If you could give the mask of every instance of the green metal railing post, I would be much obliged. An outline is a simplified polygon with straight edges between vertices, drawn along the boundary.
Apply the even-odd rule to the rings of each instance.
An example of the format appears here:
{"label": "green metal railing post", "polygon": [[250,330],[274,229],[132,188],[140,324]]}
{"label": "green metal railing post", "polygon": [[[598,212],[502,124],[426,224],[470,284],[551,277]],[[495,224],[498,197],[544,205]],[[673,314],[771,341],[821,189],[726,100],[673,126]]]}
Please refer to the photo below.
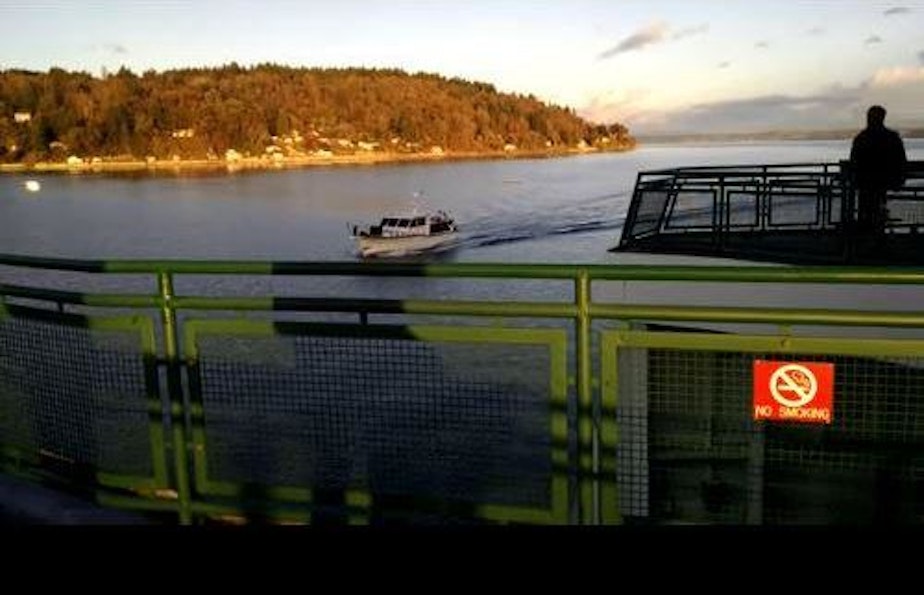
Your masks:
{"label": "green metal railing post", "polygon": [[590,278],[587,270],[578,269],[575,279],[575,300],[577,308],[576,329],[576,352],[578,407],[578,451],[579,473],[582,497],[581,515],[583,523],[600,524],[600,494],[599,475],[600,469],[599,436],[599,422],[592,389],[590,306],[591,301]]}
{"label": "green metal railing post", "polygon": [[164,346],[167,368],[167,382],[173,438],[174,456],[180,519],[181,524],[192,524],[192,517],[187,446],[185,410],[180,370],[176,315],[173,303],[174,299],[172,276],[170,272],[162,270],[158,272],[158,285],[161,301],[161,315],[164,333]]}

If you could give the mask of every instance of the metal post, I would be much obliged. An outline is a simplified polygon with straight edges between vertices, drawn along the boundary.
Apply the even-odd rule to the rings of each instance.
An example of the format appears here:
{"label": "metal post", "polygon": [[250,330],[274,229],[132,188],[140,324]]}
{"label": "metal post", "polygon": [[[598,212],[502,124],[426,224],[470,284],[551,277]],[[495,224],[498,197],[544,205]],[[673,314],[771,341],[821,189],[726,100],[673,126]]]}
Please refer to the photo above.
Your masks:
{"label": "metal post", "polygon": [[718,191],[712,191],[712,212],[711,216],[712,232],[712,245],[717,250],[721,250],[721,198],[722,178],[720,178]]}
{"label": "metal post", "polygon": [[719,194],[719,246],[721,253],[726,251],[728,243],[728,236],[730,223],[729,202],[729,198],[726,186],[726,179],[724,175],[720,177]]}
{"label": "metal post", "polygon": [[179,514],[181,524],[192,524],[192,518],[187,446],[185,410],[181,383],[176,316],[172,303],[174,296],[171,272],[160,270],[158,274],[158,285],[161,301],[161,315],[164,333],[164,345],[167,368],[167,383],[170,406],[177,488],[180,509]]}
{"label": "metal post", "polygon": [[843,259],[846,264],[852,261],[854,253],[854,242],[855,238],[854,231],[856,227],[854,210],[856,205],[853,185],[851,180],[852,174],[849,161],[840,160],[841,207],[841,216],[843,247]]}
{"label": "metal post", "polygon": [[[589,272],[581,268],[578,272],[575,282],[575,297],[577,309],[576,332],[576,348],[577,370],[579,467],[581,472],[582,500],[582,519],[587,520],[587,506],[590,508],[590,523],[600,524],[600,480],[599,416],[592,389],[591,346],[591,336],[589,306],[591,299]],[[591,478],[589,485],[586,479],[586,473],[589,466]],[[585,455],[588,443],[590,447],[590,459]]]}
{"label": "metal post", "polygon": [[619,247],[623,247],[629,244],[633,238],[631,234],[634,228],[638,210],[641,202],[640,195],[641,197],[640,184],[643,175],[639,172],[637,175],[632,197],[623,227],[623,231],[619,241]]}

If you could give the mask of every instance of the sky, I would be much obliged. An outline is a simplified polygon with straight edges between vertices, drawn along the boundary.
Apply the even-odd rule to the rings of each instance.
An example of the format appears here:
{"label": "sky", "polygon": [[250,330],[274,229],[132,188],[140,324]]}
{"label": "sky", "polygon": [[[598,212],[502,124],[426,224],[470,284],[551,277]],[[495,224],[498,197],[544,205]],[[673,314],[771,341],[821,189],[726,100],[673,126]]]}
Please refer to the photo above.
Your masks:
{"label": "sky", "polygon": [[581,116],[597,123],[622,122],[637,136],[671,133],[847,129],[862,127],[867,106],[877,103],[888,108],[887,125],[898,128],[924,125],[924,0],[452,0],[0,0],[0,68],[45,71],[53,67],[99,74],[125,66],[134,72],[237,63],[242,67],[265,62],[294,66],[398,68],[410,73],[423,72],[493,84],[499,91],[530,95],[551,104],[572,108]]}

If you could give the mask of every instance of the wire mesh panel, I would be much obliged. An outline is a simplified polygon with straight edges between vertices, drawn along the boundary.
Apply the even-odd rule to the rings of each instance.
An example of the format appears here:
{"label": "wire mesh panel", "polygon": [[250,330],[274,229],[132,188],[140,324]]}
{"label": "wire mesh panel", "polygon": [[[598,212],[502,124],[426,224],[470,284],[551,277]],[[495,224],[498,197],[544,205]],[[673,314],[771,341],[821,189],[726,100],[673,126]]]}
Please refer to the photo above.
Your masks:
{"label": "wire mesh panel", "polygon": [[760,204],[757,186],[751,187],[745,186],[739,189],[728,189],[726,193],[729,211],[727,226],[732,229],[739,229],[758,228],[760,224]]}
{"label": "wire mesh panel", "polygon": [[547,330],[481,329],[418,328],[307,324],[265,325],[196,321],[187,324],[187,348],[196,361],[190,372],[194,400],[201,403],[203,413],[193,436],[202,455],[197,458],[198,489],[205,494],[234,494],[244,486],[305,487],[315,494],[359,489],[372,495],[373,503],[411,499],[416,510],[421,502],[450,502],[468,505],[454,508],[472,516],[565,522],[564,478],[556,467],[556,450],[564,450],[564,442],[552,439],[556,423],[564,436],[564,332]]}
{"label": "wire mesh panel", "polygon": [[637,209],[631,228],[626,231],[625,236],[634,238],[646,235],[659,230],[663,218],[671,195],[668,188],[655,187],[638,191],[635,198]]}
{"label": "wire mesh panel", "polygon": [[103,479],[104,483],[124,485],[165,485],[165,466],[162,448],[162,430],[151,426],[150,403],[157,400],[156,377],[153,373],[153,327],[148,319],[101,319],[9,306],[0,317],[0,443],[41,462],[43,466],[59,473]]}
{"label": "wire mesh panel", "polygon": [[766,197],[768,212],[768,223],[769,227],[794,226],[804,227],[809,226],[815,227],[824,223],[819,219],[820,211],[820,200],[822,196],[819,189],[795,191],[789,188],[771,187]]}
{"label": "wire mesh panel", "polygon": [[[838,371],[835,378],[835,415],[829,427],[821,428],[798,425],[767,425],[765,429],[765,522],[920,523],[924,518],[924,369],[923,358],[888,358],[828,357]],[[805,355],[807,361],[821,358]]]}
{"label": "wire mesh panel", "polygon": [[[650,333],[628,333],[617,349],[609,342],[604,358],[612,359],[605,386],[614,391],[603,399],[613,399],[618,438],[606,442],[616,450],[616,486],[622,519],[658,523],[689,522],[702,523],[920,523],[924,515],[924,345],[909,340],[904,350],[921,356],[877,357],[875,341],[863,354],[864,341],[850,342],[852,353],[838,355],[838,340],[801,340],[809,349],[775,353],[774,339],[764,337],[722,348],[722,341],[738,341],[722,335],[686,336],[672,348],[670,336],[653,339]],[[812,424],[787,421],[754,421],[754,360],[833,364],[833,417],[830,424]],[[819,356],[817,346],[834,353]],[[768,349],[757,352],[758,343],[765,343]]]}
{"label": "wire mesh panel", "polygon": [[900,193],[891,193],[888,197],[886,205],[890,221],[888,222],[890,227],[903,228],[907,228],[919,233],[924,225],[924,197],[920,191],[917,193],[912,193],[908,192]]}
{"label": "wire mesh panel", "polygon": [[751,370],[741,362],[731,362],[715,357],[713,353],[651,350],[645,363],[648,367],[649,445],[651,515],[666,521],[744,522],[748,497],[748,440],[752,430],[749,418],[750,404],[747,397]]}
{"label": "wire mesh panel", "polygon": [[715,222],[715,204],[717,193],[716,189],[697,187],[684,187],[676,190],[675,198],[671,208],[665,228],[670,229],[711,229]]}

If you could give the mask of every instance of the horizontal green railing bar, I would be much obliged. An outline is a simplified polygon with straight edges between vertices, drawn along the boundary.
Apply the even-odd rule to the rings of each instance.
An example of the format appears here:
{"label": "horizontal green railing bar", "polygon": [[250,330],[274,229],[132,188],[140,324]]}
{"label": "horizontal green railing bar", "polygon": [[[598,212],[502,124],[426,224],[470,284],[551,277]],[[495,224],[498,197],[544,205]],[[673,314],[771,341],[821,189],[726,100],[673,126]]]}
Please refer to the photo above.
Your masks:
{"label": "horizontal green railing bar", "polygon": [[105,272],[106,261],[102,260],[83,260],[29,256],[9,254],[0,254],[0,265],[17,266],[33,268],[62,270],[86,272]]}
{"label": "horizontal green railing bar", "polygon": [[864,311],[824,309],[810,309],[718,307],[676,306],[644,306],[609,304],[591,304],[589,308],[591,317],[602,318],[710,322],[823,325],[906,327],[924,327],[924,311],[902,312]]}
{"label": "horizontal green railing bar", "polygon": [[597,280],[670,281],[738,282],[792,283],[897,284],[924,284],[924,267],[892,267],[888,268],[862,267],[740,267],[732,266],[710,267],[685,266],[596,265],[592,267],[584,267],[590,277]]}
{"label": "horizontal green railing bar", "polygon": [[[237,298],[217,297],[175,297],[171,302],[171,307],[179,309],[202,310],[258,310],[263,311],[276,309],[274,303],[276,299],[269,297],[241,297]],[[335,306],[339,301],[336,297],[325,301],[327,306],[324,311],[353,311],[349,304],[344,304],[342,309]],[[295,311],[300,308],[291,308]]]}
{"label": "horizontal green railing bar", "polygon": [[510,279],[573,279],[583,274],[594,280],[756,282],[913,284],[924,284],[924,267],[844,267],[734,266],[559,264],[445,263],[344,262],[145,260],[78,260],[8,255],[0,255],[0,265],[89,272],[124,273],[229,274],[313,275],[423,277],[497,278]]}
{"label": "horizontal green railing bar", "polygon": [[[229,297],[176,297],[171,302],[174,308],[194,310],[255,310],[388,313],[563,318],[573,318],[579,315],[578,308],[571,302],[521,302],[398,300],[322,298],[287,298],[253,297],[230,298]],[[597,318],[637,319],[742,323],[846,325],[859,326],[924,327],[924,311],[898,312],[810,309],[627,305],[590,303],[589,316]],[[162,300],[159,296],[104,294],[89,294],[13,286],[0,285],[0,294],[65,303],[102,307],[160,307]]]}
{"label": "horizontal green railing bar", "polygon": [[179,309],[196,310],[267,310],[290,311],[391,313],[426,314],[445,314],[538,317],[573,317],[577,315],[577,307],[572,303],[503,301],[505,302],[442,300],[398,300],[323,298],[277,298],[255,297],[227,298],[197,297],[178,297],[172,300],[172,307]]}
{"label": "horizontal green railing bar", "polygon": [[817,354],[870,357],[920,358],[924,353],[924,340],[916,339],[895,340],[868,338],[816,337],[790,337],[676,332],[672,333],[652,333],[641,331],[620,331],[612,333],[611,344],[622,348],[627,347],[661,349],[681,349],[697,351],[722,351],[744,353],[762,353],[769,352],[785,354]]}
{"label": "horizontal green railing bar", "polygon": [[113,494],[99,491],[96,495],[96,500],[98,504],[114,508],[155,512],[168,512],[175,513],[178,507],[177,500],[165,500],[141,496],[136,497]]}
{"label": "horizontal green railing bar", "polygon": [[[236,517],[242,522],[255,517],[271,521],[310,524],[312,521],[313,513],[309,510],[292,506],[287,506],[283,503],[266,502],[254,507],[248,507],[244,504],[229,504],[197,501],[190,504],[193,512],[202,515],[225,517]],[[349,514],[366,514],[364,509],[348,506],[344,510]]]}
{"label": "horizontal green railing bar", "polygon": [[76,292],[12,285],[0,284],[0,295],[23,298],[36,299],[71,304],[104,307],[157,307],[161,305],[161,297],[152,295],[110,294],[99,294],[80,292]]}

